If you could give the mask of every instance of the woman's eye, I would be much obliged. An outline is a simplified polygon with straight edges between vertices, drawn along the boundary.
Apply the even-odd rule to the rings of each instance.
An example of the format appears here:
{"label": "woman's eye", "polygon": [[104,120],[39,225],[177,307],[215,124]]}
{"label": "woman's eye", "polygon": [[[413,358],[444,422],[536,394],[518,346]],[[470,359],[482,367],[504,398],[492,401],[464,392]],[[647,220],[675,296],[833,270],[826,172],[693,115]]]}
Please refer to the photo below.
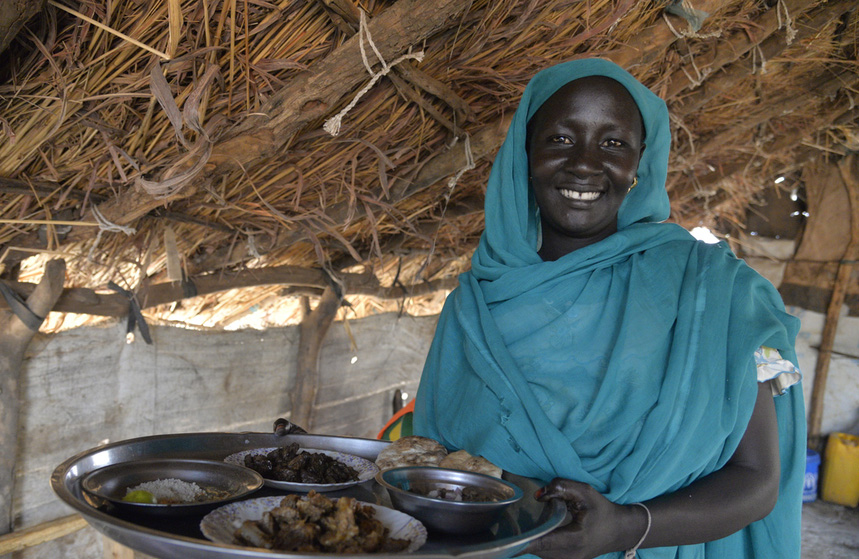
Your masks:
{"label": "woman's eye", "polygon": [[618,148],[623,146],[625,144],[621,141],[616,139],[609,139],[604,142],[607,147]]}
{"label": "woman's eye", "polygon": [[554,136],[550,137],[550,141],[551,143],[560,144],[571,144],[572,140],[568,137],[567,136],[557,135],[559,136]]}

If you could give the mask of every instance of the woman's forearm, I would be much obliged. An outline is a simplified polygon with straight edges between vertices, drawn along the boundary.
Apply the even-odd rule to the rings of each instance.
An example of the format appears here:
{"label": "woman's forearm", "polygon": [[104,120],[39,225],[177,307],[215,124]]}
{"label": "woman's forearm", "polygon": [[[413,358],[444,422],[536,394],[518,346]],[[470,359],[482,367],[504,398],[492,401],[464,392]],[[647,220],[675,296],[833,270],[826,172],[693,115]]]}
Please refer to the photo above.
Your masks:
{"label": "woman's forearm", "polygon": [[[642,547],[656,547],[697,543],[714,540],[727,536],[764,517],[772,510],[778,497],[780,470],[776,415],[770,387],[766,382],[760,385],[752,417],[741,442],[731,459],[723,468],[674,493],[660,496],[645,503],[652,515],[651,529]],[[646,521],[646,515],[641,507],[634,507],[638,510],[636,524],[640,524],[642,534]]]}
{"label": "woman's forearm", "polygon": [[[699,543],[725,537],[766,516],[773,508],[777,495],[777,488],[772,492],[771,485],[764,476],[727,467],[678,492],[660,497],[645,503],[651,512],[652,518],[651,530],[642,547],[655,547]],[[639,513],[643,533],[646,516],[642,509]]]}

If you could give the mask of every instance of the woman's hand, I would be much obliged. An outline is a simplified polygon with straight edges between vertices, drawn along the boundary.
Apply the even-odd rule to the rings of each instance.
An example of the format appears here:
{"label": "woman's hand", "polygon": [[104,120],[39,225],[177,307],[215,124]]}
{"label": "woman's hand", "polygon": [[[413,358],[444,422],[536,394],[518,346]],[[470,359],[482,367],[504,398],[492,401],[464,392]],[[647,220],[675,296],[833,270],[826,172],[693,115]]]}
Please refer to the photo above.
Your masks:
{"label": "woman's hand", "polygon": [[609,552],[625,550],[634,546],[646,529],[646,513],[641,507],[618,505],[608,500],[588,484],[561,478],[555,478],[547,485],[536,492],[535,498],[542,503],[551,499],[562,499],[571,515],[572,520],[531,544],[526,551],[537,555],[544,559],[562,558],[569,559],[590,559]]}

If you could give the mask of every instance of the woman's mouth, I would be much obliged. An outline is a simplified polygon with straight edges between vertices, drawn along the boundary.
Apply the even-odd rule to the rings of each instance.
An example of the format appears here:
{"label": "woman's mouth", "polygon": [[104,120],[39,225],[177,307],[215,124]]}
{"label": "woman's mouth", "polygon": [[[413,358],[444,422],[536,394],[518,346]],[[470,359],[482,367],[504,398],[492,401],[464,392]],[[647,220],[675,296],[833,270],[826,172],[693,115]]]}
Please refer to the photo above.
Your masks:
{"label": "woman's mouth", "polygon": [[559,191],[562,196],[566,198],[571,200],[584,201],[593,201],[600,197],[603,193],[595,191],[584,192],[576,191],[568,189],[560,189]]}

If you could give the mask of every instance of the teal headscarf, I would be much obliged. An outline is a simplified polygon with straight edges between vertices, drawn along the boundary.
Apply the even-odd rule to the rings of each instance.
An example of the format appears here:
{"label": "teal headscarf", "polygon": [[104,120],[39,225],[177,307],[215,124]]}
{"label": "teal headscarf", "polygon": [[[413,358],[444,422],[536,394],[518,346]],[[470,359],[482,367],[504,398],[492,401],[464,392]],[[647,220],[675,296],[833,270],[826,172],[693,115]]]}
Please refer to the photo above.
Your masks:
{"label": "teal headscarf", "polygon": [[[485,204],[485,230],[468,271],[445,303],[418,390],[414,420],[415,433],[439,440],[448,447],[482,455],[510,472],[547,481],[557,476],[589,483],[617,504],[644,501],[676,490],[724,466],[740,443],[758,394],[754,351],[765,344],[796,364],[793,346],[799,323],[787,313],[775,288],[733,255],[727,246],[700,243],[679,226],[663,223],[671,210],[665,188],[670,140],[668,113],[664,102],[617,65],[600,59],[562,63],[537,74],[527,87],[490,175]],[[525,138],[527,122],[541,104],[567,82],[590,75],[609,76],[627,87],[644,118],[646,147],[638,171],[639,182],[619,208],[617,233],[552,262],[543,262],[537,253],[541,221],[529,186]],[[802,484],[805,467],[805,426],[801,388],[795,386],[776,399],[782,464],[781,491],[777,507],[768,517],[727,538],[706,544],[639,550],[639,558],[798,559]]]}

